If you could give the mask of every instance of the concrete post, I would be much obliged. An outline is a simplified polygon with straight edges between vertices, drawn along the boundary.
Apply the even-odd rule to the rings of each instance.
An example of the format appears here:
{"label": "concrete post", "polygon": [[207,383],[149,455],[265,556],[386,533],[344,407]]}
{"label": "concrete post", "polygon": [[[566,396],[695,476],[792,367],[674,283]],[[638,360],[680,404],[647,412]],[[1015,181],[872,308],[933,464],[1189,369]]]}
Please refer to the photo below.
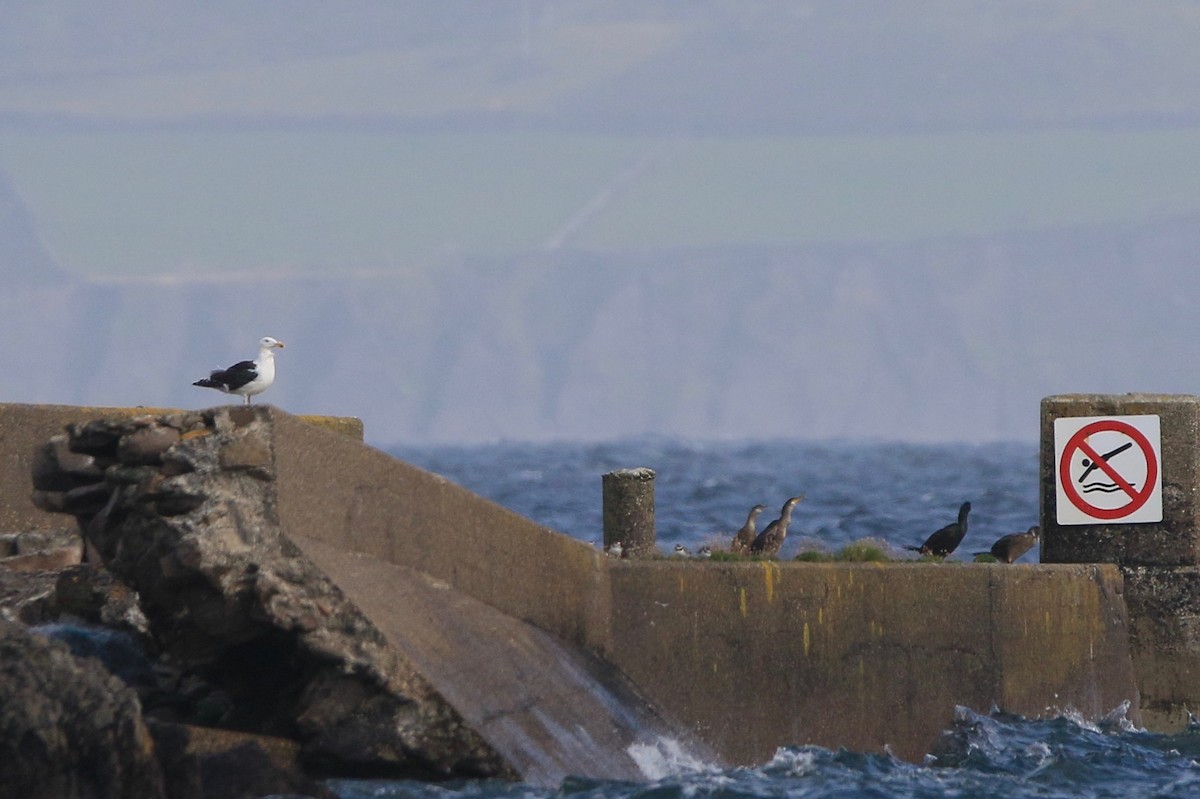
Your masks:
{"label": "concrete post", "polygon": [[[1126,394],[1122,395],[1059,395],[1041,400],[1041,467],[1040,518],[1042,533],[1041,558],[1044,563],[1109,562],[1120,566],[1130,623],[1131,653],[1138,681],[1144,723],[1157,730],[1174,731],[1186,727],[1189,709],[1200,708],[1200,683],[1193,676],[1200,674],[1200,397],[1189,395]],[[1118,418],[1148,415],[1158,417],[1161,443],[1158,464],[1161,475],[1162,520],[1123,524],[1119,520],[1081,524],[1059,524],[1057,486],[1062,477],[1055,444],[1055,420],[1076,417]],[[1112,466],[1115,474],[1139,457],[1131,446],[1128,454],[1113,455]],[[1108,453],[1093,449],[1102,459],[1117,448],[1109,442]],[[1090,473],[1106,481],[1116,480],[1097,471]],[[1080,484],[1082,473],[1070,479]]]}
{"label": "concrete post", "polygon": [[625,557],[641,555],[653,551],[656,545],[655,540],[654,471],[648,468],[637,468],[613,471],[602,476],[603,531],[605,549],[620,541]]}

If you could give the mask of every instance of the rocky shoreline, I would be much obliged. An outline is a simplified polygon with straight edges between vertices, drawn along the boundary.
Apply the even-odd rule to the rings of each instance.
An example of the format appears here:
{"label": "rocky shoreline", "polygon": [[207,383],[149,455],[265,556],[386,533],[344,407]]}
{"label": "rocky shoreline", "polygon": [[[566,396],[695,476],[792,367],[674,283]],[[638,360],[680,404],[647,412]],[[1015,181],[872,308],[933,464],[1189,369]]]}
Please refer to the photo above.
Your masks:
{"label": "rocky shoreline", "polygon": [[212,411],[102,420],[70,425],[41,448],[33,462],[33,499],[40,509],[73,515],[78,527],[0,535],[0,685],[6,698],[0,717],[0,784],[23,797],[231,797],[282,793],[329,796],[318,779],[331,776],[407,778],[516,777],[512,770],[342,593],[279,533],[272,492],[263,489],[275,479],[265,422],[250,409],[223,408]]}

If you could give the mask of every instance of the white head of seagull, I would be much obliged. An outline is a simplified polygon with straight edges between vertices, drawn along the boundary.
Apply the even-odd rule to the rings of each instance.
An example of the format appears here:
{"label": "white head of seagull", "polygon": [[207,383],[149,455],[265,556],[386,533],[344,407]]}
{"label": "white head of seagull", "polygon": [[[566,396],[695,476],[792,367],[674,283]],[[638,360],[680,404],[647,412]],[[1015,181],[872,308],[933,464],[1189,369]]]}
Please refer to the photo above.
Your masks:
{"label": "white head of seagull", "polygon": [[271,386],[275,377],[274,349],[285,347],[283,342],[269,336],[261,339],[258,357],[254,360],[241,361],[226,369],[212,371],[209,377],[195,382],[193,385],[218,389],[225,393],[243,396],[245,404],[250,404],[251,396],[261,393]]}

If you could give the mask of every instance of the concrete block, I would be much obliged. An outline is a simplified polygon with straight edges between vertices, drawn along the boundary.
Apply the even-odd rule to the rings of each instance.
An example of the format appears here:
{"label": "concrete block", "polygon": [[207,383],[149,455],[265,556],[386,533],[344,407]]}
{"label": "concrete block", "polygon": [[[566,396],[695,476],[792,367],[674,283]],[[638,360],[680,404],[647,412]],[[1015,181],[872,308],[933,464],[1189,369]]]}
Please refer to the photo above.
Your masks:
{"label": "concrete block", "polygon": [[[1133,394],[1113,395],[1071,394],[1046,397],[1041,402],[1040,509],[1042,533],[1041,560],[1045,563],[1105,562],[1133,566],[1186,566],[1200,563],[1200,505],[1198,500],[1200,424],[1200,397],[1187,395]],[[1054,421],[1063,417],[1122,416],[1154,414],[1160,417],[1162,443],[1161,468],[1163,495],[1163,521],[1156,523],[1073,525],[1060,525],[1057,520]]]}

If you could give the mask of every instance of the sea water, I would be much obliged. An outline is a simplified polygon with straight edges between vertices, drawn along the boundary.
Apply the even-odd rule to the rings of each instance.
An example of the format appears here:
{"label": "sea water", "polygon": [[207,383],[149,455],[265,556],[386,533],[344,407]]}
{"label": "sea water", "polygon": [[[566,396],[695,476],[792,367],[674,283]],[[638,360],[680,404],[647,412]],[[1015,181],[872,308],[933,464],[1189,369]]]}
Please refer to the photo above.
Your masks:
{"label": "sea water", "polygon": [[[471,447],[398,447],[392,454],[442,475],[547,526],[594,544],[602,537],[601,475],[620,468],[647,467],[655,470],[656,529],[664,555],[680,542],[693,551],[703,544],[725,545],[755,503],[769,506],[759,521],[761,530],[790,495],[806,495],[795,512],[782,559],[812,547],[832,551],[865,537],[886,543],[896,556],[954,518],[962,501],[972,501],[969,533],[952,560],[967,560],[1002,534],[1023,531],[1037,522],[1038,456],[1036,443],[942,445],[854,442],[822,443],[751,442],[721,443],[649,439],[593,444],[504,443]],[[693,760],[668,740],[631,752],[648,778],[640,783],[570,778],[552,790],[489,780],[432,784],[389,781],[334,781],[329,784],[344,799],[403,797],[411,799],[547,799],[553,797],[687,799],[850,798],[992,797],[1010,799],[1200,797],[1200,728],[1169,736],[1144,732],[1128,722],[1121,707],[1102,720],[1083,719],[1069,709],[1050,718],[1028,719],[995,711],[985,714],[958,707],[954,719],[924,763],[905,762],[884,751],[856,752],[807,746],[781,747],[770,761],[753,767],[724,769]],[[1036,563],[1036,547],[1021,560]]]}

